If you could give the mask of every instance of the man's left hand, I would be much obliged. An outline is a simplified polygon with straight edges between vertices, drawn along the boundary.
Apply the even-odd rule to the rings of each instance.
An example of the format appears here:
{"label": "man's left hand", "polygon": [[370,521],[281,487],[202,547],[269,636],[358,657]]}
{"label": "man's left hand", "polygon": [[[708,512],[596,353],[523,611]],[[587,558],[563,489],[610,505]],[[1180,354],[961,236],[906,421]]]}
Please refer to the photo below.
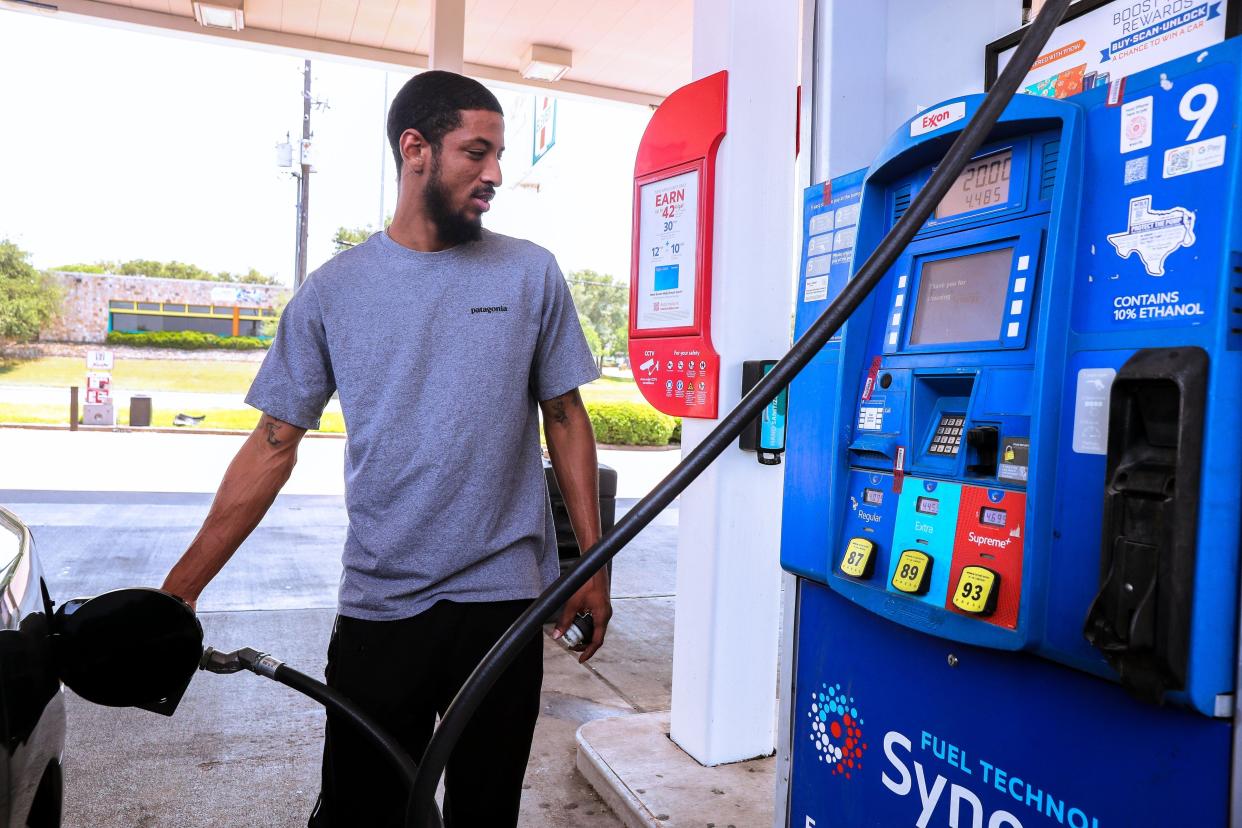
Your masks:
{"label": "man's left hand", "polygon": [[581,612],[591,613],[594,625],[592,640],[578,658],[579,663],[584,663],[592,657],[603,644],[608,624],[612,614],[610,595],[609,573],[606,566],[598,572],[571,597],[564,607],[553,633],[553,639],[560,639],[573,621],[575,615]]}

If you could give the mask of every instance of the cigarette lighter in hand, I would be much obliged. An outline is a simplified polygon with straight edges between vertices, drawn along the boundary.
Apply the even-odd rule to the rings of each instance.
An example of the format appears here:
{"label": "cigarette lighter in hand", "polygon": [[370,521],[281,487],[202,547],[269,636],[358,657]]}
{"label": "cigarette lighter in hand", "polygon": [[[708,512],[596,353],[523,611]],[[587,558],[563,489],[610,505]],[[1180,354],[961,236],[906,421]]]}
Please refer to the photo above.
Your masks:
{"label": "cigarette lighter in hand", "polygon": [[570,650],[577,651],[584,651],[593,638],[594,624],[592,616],[588,613],[578,613],[573,621],[565,631],[561,639]]}

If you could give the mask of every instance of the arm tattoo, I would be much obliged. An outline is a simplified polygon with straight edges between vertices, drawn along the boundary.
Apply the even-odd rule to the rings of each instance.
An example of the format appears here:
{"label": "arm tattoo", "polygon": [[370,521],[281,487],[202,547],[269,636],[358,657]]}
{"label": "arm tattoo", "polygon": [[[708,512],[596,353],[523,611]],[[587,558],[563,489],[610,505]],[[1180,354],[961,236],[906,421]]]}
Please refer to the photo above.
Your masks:
{"label": "arm tattoo", "polygon": [[277,435],[280,426],[278,423],[269,421],[265,424],[266,428],[266,438],[268,445],[275,446],[281,445],[283,441],[278,439]]}
{"label": "arm tattoo", "polygon": [[562,397],[551,400],[549,416],[557,423],[562,426],[568,425],[569,419],[565,407],[565,399]]}

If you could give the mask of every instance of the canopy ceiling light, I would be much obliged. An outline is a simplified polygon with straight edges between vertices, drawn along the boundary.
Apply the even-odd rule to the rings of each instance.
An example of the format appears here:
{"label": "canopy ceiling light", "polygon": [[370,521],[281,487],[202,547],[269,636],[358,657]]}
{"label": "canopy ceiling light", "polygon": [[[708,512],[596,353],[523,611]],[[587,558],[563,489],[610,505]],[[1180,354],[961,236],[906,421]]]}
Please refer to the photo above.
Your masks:
{"label": "canopy ceiling light", "polygon": [[572,65],[572,54],[571,50],[535,44],[531,44],[523,57],[520,73],[524,79],[550,82],[557,81],[567,73]]}
{"label": "canopy ceiling light", "polygon": [[213,0],[213,2],[193,2],[194,15],[197,22],[205,28],[215,28],[241,31],[244,27],[243,0]]}

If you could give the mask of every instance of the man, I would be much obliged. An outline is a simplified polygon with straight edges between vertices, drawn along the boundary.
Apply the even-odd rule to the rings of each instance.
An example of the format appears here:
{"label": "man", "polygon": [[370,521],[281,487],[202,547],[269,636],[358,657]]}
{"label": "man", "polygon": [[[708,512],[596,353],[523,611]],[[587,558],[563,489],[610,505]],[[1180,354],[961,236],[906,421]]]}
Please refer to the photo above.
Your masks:
{"label": "man", "polygon": [[[577,387],[598,377],[563,276],[551,254],[531,243],[483,231],[480,220],[501,181],[504,124],[500,104],[480,83],[452,73],[431,71],[414,77],[399,91],[388,116],[388,134],[399,172],[399,201],[392,225],[314,272],[287,306],[273,344],[246,399],[264,415],[226,472],[202,529],[167,577],[164,588],[192,603],[261,519],[292,471],[300,438],[318,422],[330,395],[339,393],[348,433],[345,461],[347,531],[337,620],[328,653],[327,681],[375,717],[418,759],[435,722],[479,660],[537,594],[559,574],[555,534],[542,474],[536,401],[543,410],[548,449],[581,548],[592,546],[600,535],[594,435]],[[494,687],[460,741],[447,768],[444,813],[448,826],[515,826],[539,700],[542,671],[541,643],[534,640]],[[321,795],[310,819],[311,827],[401,825],[407,793],[395,772],[344,722],[328,717]],[[558,638],[579,610],[594,614],[595,634],[579,660],[589,659],[602,643],[611,611],[606,570],[574,595],[555,625]]]}

